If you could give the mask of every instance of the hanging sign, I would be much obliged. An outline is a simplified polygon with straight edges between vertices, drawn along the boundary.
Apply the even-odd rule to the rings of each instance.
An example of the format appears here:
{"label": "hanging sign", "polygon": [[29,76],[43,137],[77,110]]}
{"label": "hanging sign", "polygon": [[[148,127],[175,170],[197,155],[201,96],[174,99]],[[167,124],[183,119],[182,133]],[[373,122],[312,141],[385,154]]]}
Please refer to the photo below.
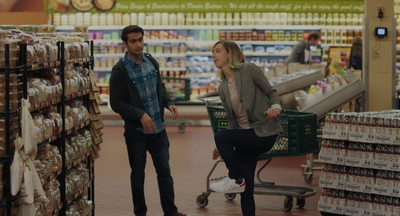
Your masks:
{"label": "hanging sign", "polygon": [[46,9],[47,13],[85,12],[119,12],[123,13],[140,12],[291,12],[334,13],[364,13],[364,0],[311,0],[307,1],[301,0],[249,0],[245,1],[239,0],[215,0],[211,1],[207,0],[154,0],[150,1],[136,0],[45,0]]}

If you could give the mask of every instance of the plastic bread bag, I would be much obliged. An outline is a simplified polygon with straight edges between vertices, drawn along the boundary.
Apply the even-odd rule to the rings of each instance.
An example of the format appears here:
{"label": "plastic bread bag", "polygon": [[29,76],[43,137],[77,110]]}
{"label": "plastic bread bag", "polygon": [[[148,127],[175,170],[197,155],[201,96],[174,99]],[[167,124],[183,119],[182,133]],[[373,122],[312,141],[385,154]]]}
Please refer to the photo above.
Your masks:
{"label": "plastic bread bag", "polygon": [[50,52],[50,61],[53,62],[58,61],[58,47],[56,45],[52,45]]}
{"label": "plastic bread bag", "polygon": [[12,30],[8,30],[7,33],[7,38],[10,39],[18,39],[19,36],[24,33],[23,31],[15,29],[10,29]]}
{"label": "plastic bread bag", "polygon": [[44,44],[36,44],[32,47],[34,47],[36,56],[36,63],[46,63],[48,62],[48,58],[46,48]]}
{"label": "plastic bread bag", "polygon": [[53,45],[50,43],[45,43],[42,41],[43,46],[46,48],[46,55],[47,53],[46,58],[47,59],[46,62],[53,62],[51,58],[52,50]]}
{"label": "plastic bread bag", "polygon": [[81,58],[82,56],[81,46],[80,43],[76,42],[72,42],[74,43],[70,43],[68,47],[70,60],[71,59]]}
{"label": "plastic bread bag", "polygon": [[88,43],[84,42],[82,42],[81,44],[80,42],[82,54],[82,58],[90,57],[89,56],[89,47]]}
{"label": "plastic bread bag", "polygon": [[65,42],[64,47],[64,60],[66,60],[70,59],[69,44],[66,44]]}
{"label": "plastic bread bag", "polygon": [[80,37],[66,37],[66,38],[65,42],[68,43],[79,43],[84,42],[84,39]]}
{"label": "plastic bread bag", "polygon": [[29,45],[33,45],[36,39],[35,36],[31,35],[32,34],[23,33],[19,35],[18,38],[19,39],[20,39],[22,43],[25,43]]}
{"label": "plastic bread bag", "polygon": [[7,31],[3,30],[0,29],[0,40],[5,40],[7,36]]}
{"label": "plastic bread bag", "polygon": [[30,65],[34,64],[36,61],[36,53],[34,47],[32,45],[28,45],[27,48],[27,64]]}

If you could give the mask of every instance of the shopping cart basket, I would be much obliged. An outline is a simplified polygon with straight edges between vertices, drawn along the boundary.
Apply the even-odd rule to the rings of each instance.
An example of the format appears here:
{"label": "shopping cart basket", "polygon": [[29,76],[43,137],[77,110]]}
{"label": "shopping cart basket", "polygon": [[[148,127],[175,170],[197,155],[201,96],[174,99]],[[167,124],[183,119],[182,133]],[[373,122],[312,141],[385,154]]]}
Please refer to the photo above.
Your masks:
{"label": "shopping cart basket", "polygon": [[[272,182],[266,182],[260,179],[260,172],[269,164],[274,157],[284,157],[305,155],[317,151],[317,119],[316,114],[285,110],[282,111],[278,119],[283,131],[277,140],[274,146],[270,151],[260,155],[258,160],[267,160],[257,172],[256,176],[259,183],[255,183],[254,194],[269,195],[275,195],[286,196],[283,211],[291,211],[293,204],[293,197],[297,199],[296,205],[300,208],[304,207],[305,203],[305,198],[315,195],[316,190],[308,187],[304,187],[281,185],[276,185]],[[217,92],[202,95],[197,98],[205,103],[213,132],[228,128],[225,110],[221,105],[220,97]],[[213,191],[209,187],[210,182],[214,180],[210,178],[218,164],[224,161],[221,159],[216,162],[207,176],[206,191],[197,197],[196,202],[199,207],[204,207],[208,205],[208,197]],[[226,199],[231,200],[235,199],[236,194],[228,193],[224,195]]]}

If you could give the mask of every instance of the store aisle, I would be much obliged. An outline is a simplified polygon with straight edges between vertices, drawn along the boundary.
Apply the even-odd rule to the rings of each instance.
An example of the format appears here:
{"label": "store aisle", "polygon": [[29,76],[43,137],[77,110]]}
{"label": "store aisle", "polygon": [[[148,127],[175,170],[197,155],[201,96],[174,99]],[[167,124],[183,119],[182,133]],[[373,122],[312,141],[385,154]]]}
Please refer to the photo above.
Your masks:
{"label": "store aisle", "polygon": [[[171,144],[170,152],[171,158],[170,162],[175,183],[176,203],[180,212],[186,213],[190,216],[241,216],[239,194],[234,201],[227,201],[223,194],[212,193],[209,197],[209,204],[204,208],[199,208],[196,203],[196,197],[205,191],[207,176],[215,162],[211,159],[212,151],[214,147],[213,134],[210,127],[186,127],[185,133],[178,133],[176,127],[170,125],[167,129]],[[131,199],[129,180],[130,172],[124,140],[122,127],[105,127],[103,131],[103,141],[101,145],[100,158],[95,161],[95,194],[96,216],[122,216],[133,215],[133,205]],[[282,211],[284,196],[277,196],[255,195],[258,216],[278,216],[282,215],[303,216],[311,216],[320,215],[317,209],[317,202],[320,191],[318,184],[319,171],[315,172],[313,182],[309,184],[305,183],[301,171],[300,164],[305,163],[305,156],[299,157],[275,158],[261,174],[262,179],[276,182],[276,184],[303,186],[317,188],[317,195],[306,199],[305,209],[299,209],[295,205],[290,213]],[[159,200],[156,176],[150,157],[148,157],[146,172],[146,196],[149,216],[163,216]],[[214,172],[213,177],[220,177],[227,174],[224,164],[220,163]]]}

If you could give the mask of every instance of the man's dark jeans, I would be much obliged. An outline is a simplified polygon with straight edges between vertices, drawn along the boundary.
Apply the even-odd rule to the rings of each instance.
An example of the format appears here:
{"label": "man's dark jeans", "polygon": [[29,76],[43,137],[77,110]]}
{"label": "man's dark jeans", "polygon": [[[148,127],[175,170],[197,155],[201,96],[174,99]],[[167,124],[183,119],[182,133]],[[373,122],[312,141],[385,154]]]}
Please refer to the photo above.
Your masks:
{"label": "man's dark jeans", "polygon": [[147,135],[135,130],[136,131],[125,131],[124,135],[126,141],[131,171],[131,186],[134,209],[134,215],[146,214],[147,209],[144,192],[145,171],[147,151],[150,152],[157,175],[158,184],[162,208],[165,216],[171,216],[177,212],[177,208],[174,203],[174,196],[173,177],[172,179],[169,163],[169,148],[170,144],[165,130],[157,134],[153,134]]}
{"label": "man's dark jeans", "polygon": [[221,156],[224,161],[229,172],[228,176],[232,179],[244,178],[246,182],[246,186],[245,190],[241,195],[241,204],[243,216],[255,216],[254,186],[254,179],[255,171],[259,155],[269,151],[275,143],[277,135],[274,135],[266,137],[260,137],[255,134],[254,129],[224,129],[226,130],[221,130],[215,133],[215,142]]}

